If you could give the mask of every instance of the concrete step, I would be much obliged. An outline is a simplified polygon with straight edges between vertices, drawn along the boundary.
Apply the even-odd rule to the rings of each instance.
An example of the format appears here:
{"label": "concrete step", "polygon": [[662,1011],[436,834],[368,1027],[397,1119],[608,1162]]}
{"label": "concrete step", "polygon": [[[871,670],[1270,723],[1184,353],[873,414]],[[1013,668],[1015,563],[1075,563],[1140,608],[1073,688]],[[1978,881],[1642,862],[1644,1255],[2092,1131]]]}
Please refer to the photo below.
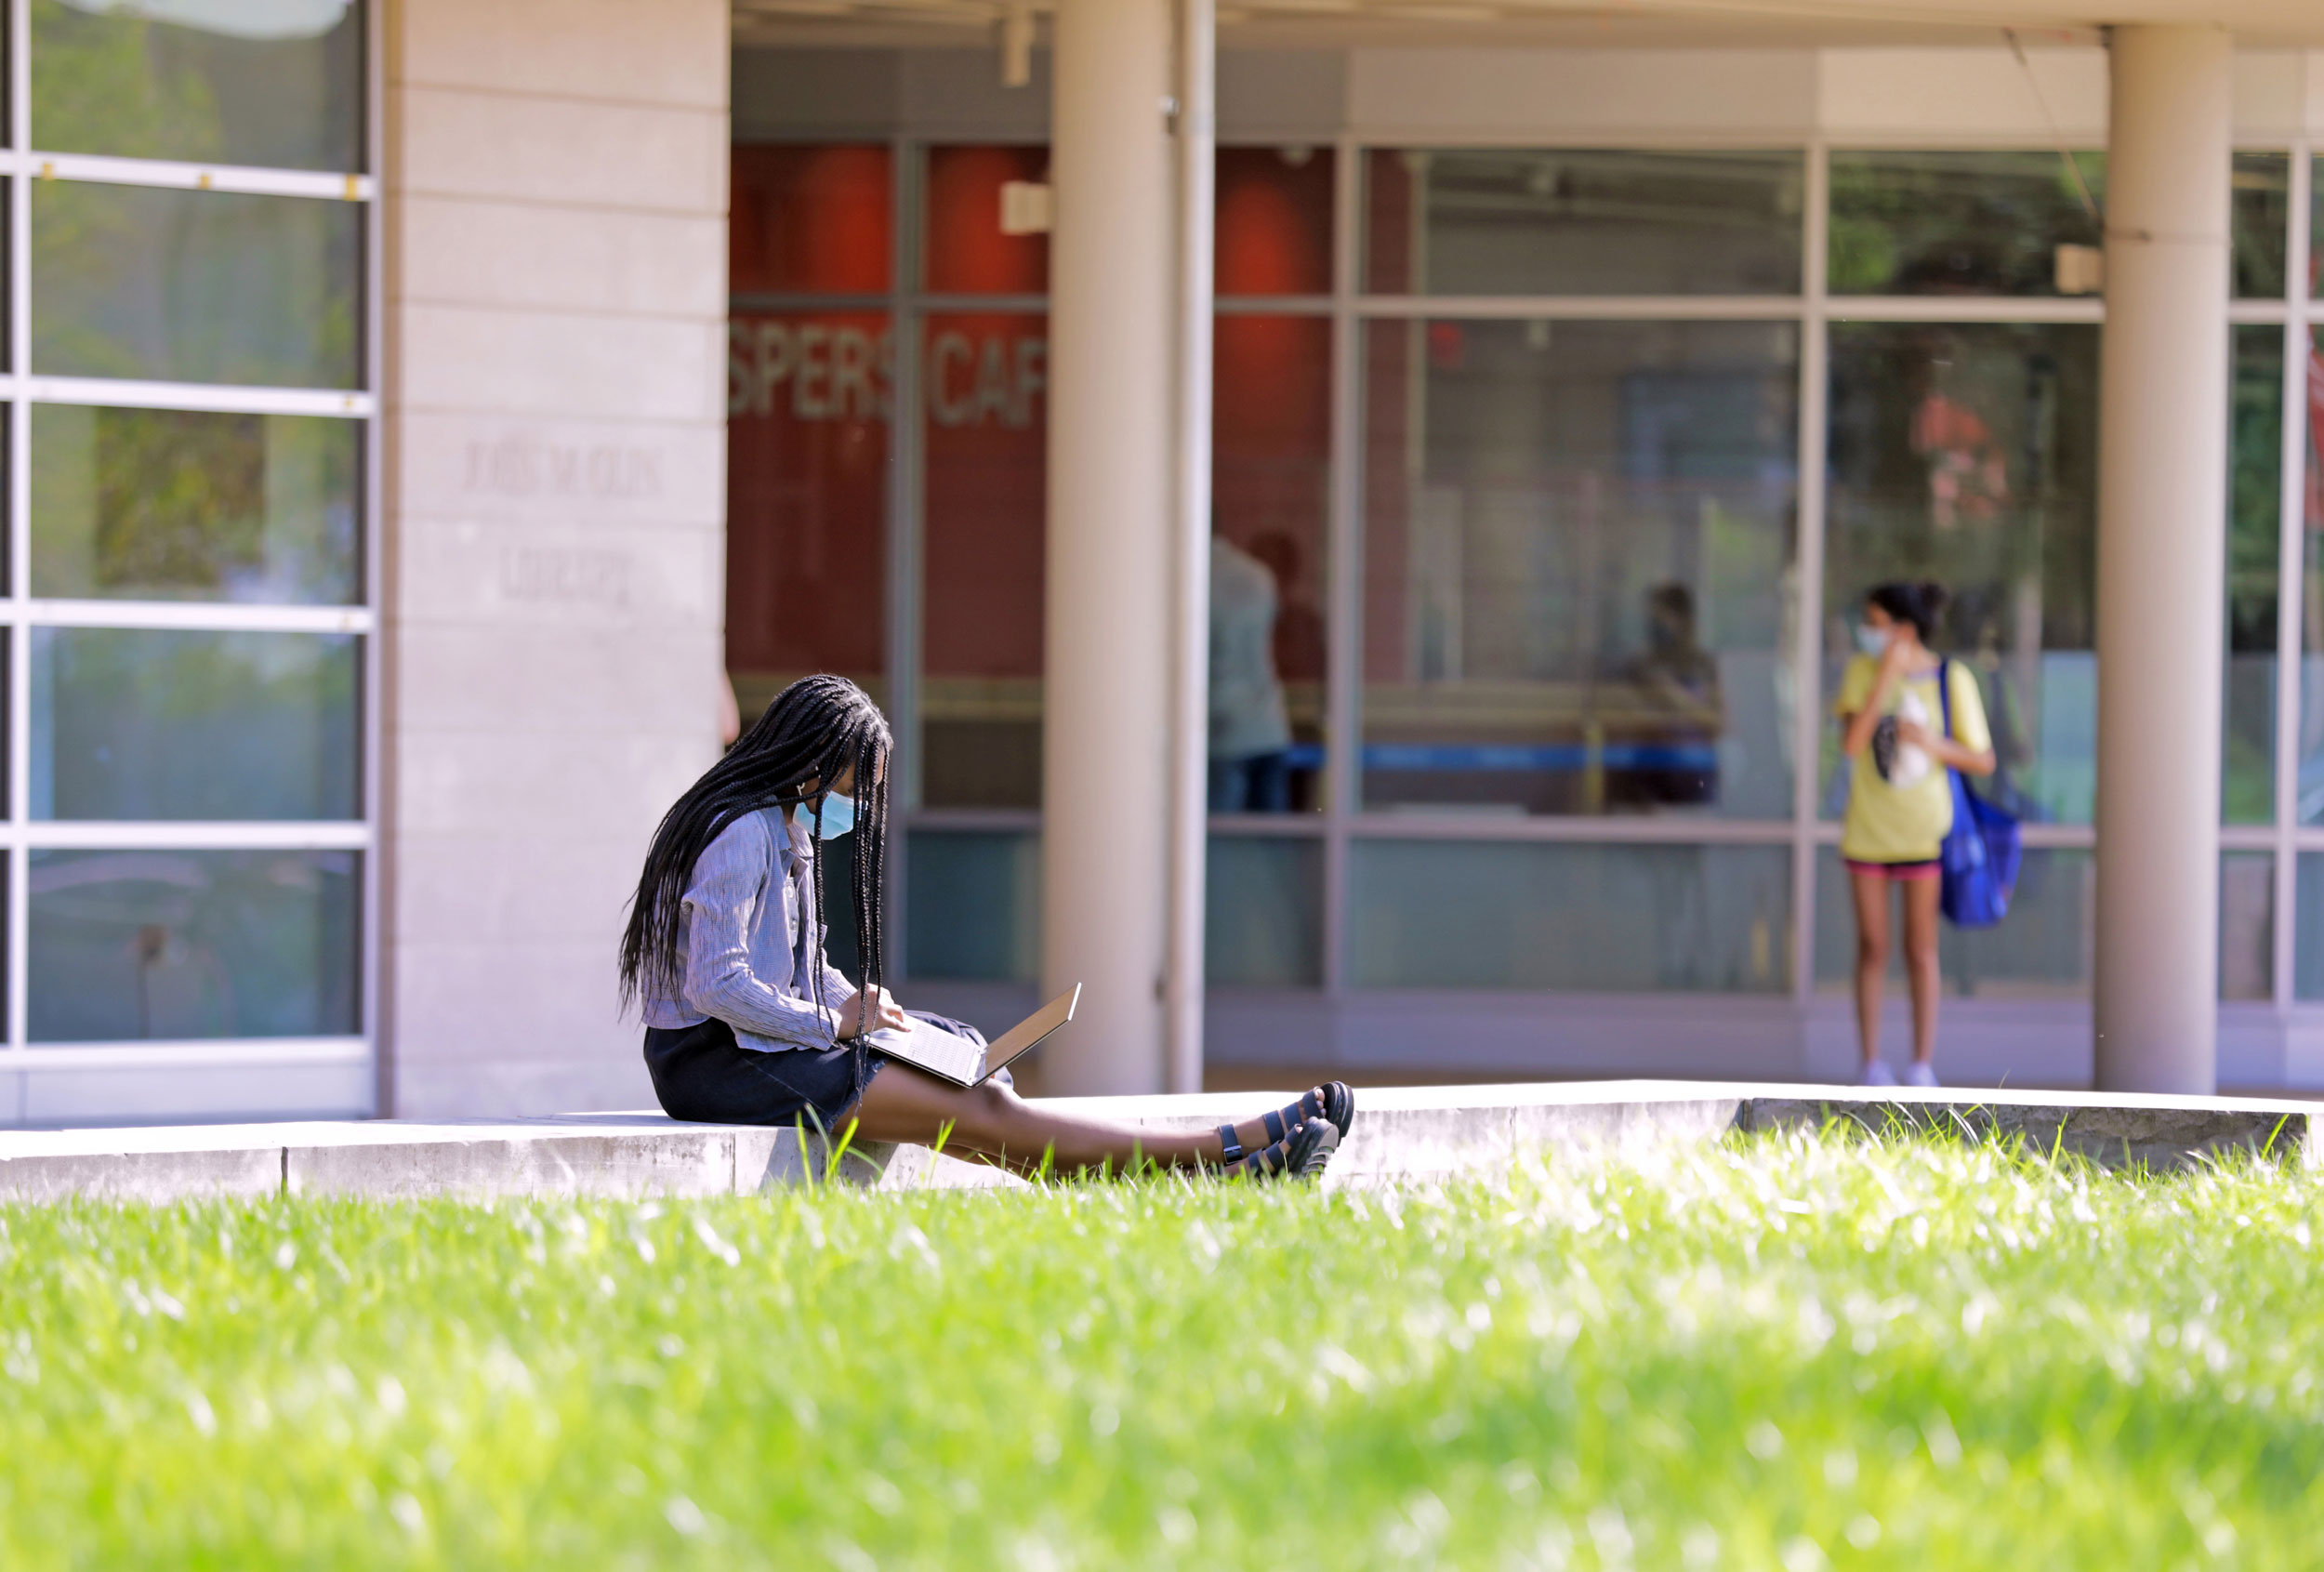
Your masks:
{"label": "concrete step", "polygon": [[[647,1111],[496,1121],[372,1121],[0,1131],[0,1200],[41,1202],[74,1197],[143,1201],[287,1194],[361,1196],[685,1196],[744,1194],[826,1177],[878,1189],[995,1187],[1019,1182],[995,1169],[910,1146],[857,1145],[836,1161],[821,1140],[762,1127],[687,1124]],[[2030,1148],[2073,1152],[2111,1167],[2174,1168],[2242,1148],[2305,1168],[2320,1161],[2310,1103],[2293,1101],[1961,1090],[1925,1090],[1736,1083],[1611,1082],[1357,1089],[1359,1118],[1329,1169],[1329,1184],[1437,1180],[1500,1172],[1527,1154],[1646,1151],[1661,1143],[1710,1142],[1730,1133],[1842,1124],[1864,1129],[1949,1129],[1977,1140],[2022,1138]],[[1178,1097],[1050,1099],[1045,1105],[1156,1129],[1199,1129],[1289,1102],[1295,1094],[1236,1092]]]}

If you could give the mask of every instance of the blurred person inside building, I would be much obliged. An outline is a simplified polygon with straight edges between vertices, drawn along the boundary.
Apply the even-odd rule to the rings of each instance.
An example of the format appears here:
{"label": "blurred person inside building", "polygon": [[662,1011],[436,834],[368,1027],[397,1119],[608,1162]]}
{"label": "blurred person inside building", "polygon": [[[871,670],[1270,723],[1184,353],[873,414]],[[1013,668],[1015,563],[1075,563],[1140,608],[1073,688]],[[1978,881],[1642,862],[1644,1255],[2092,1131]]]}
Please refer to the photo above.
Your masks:
{"label": "blurred person inside building", "polygon": [[1635,770],[1628,773],[1630,792],[1643,807],[1700,805],[1718,800],[1718,744],[1724,723],[1717,659],[1699,643],[1694,595],[1685,584],[1673,581],[1657,585],[1647,592],[1647,648],[1630,662],[1625,672],[1643,715],[1648,718]]}
{"label": "blurred person inside building", "polygon": [[1283,812],[1290,811],[1289,759],[1290,734],[1285,695],[1273,651],[1279,600],[1276,580],[1268,566],[1221,535],[1211,541],[1208,805],[1213,812]]}

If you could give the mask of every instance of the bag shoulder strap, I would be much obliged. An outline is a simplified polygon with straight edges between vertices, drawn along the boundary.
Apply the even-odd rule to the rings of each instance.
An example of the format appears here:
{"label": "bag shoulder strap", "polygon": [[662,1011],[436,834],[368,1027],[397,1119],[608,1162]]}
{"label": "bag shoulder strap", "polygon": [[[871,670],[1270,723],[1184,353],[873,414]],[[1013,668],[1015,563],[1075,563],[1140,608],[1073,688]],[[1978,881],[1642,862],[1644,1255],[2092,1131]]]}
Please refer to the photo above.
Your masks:
{"label": "bag shoulder strap", "polygon": [[1940,657],[1939,669],[1937,673],[1944,736],[1948,740],[1954,740],[1951,713],[1949,675],[1952,664],[1948,658]]}

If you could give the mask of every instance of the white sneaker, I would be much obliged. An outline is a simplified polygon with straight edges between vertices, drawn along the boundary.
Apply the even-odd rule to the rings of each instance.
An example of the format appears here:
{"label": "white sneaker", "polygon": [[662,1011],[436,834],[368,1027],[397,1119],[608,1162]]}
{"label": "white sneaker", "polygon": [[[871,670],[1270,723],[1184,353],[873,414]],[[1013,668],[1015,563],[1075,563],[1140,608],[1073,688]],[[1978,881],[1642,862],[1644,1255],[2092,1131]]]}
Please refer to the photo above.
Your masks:
{"label": "white sneaker", "polygon": [[1869,1087],[1894,1087],[1898,1084],[1895,1073],[1883,1061],[1876,1059],[1867,1062],[1863,1066],[1858,1084]]}
{"label": "white sneaker", "polygon": [[1929,1063],[1916,1060],[1909,1064],[1905,1074],[1905,1084],[1911,1087],[1932,1089],[1939,1087],[1940,1083]]}

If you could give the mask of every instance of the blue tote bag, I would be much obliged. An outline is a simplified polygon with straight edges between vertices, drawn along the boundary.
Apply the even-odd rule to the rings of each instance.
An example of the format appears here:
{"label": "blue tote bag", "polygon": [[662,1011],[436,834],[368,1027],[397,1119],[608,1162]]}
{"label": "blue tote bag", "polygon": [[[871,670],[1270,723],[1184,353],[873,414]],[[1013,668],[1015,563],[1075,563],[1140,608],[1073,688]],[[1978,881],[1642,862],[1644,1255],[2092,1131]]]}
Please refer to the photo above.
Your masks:
{"label": "blue tote bag", "polygon": [[[1960,928],[1980,928],[1997,925],[2007,914],[2023,856],[2019,820],[1967,788],[1962,773],[1948,767],[1953,807],[1952,825],[1940,848],[1941,907],[1946,917]],[[1938,675],[1945,736],[1953,738],[1948,661],[1942,661]]]}

